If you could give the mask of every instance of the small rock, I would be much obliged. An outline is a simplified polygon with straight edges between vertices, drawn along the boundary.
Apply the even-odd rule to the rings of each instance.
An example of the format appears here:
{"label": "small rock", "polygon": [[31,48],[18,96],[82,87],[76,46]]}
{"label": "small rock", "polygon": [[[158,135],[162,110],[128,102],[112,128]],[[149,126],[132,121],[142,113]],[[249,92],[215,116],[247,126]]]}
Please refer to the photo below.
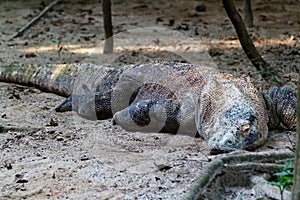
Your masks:
{"label": "small rock", "polygon": [[48,126],[58,126],[58,123],[57,122],[52,119],[54,118],[51,118],[49,124],[45,125]]}
{"label": "small rock", "polygon": [[46,106],[44,106],[40,108],[42,109],[40,110],[50,110],[50,108]]}
{"label": "small rock", "polygon": [[14,99],[21,100],[20,94],[18,92],[14,91],[12,92],[11,92],[9,97],[7,98],[11,99]]}
{"label": "small rock", "polygon": [[156,24],[160,22],[161,22],[165,21],[160,17],[157,17],[156,20]]}
{"label": "small rock", "polygon": [[27,183],[29,181],[25,179],[20,179],[15,182],[17,183]]}
{"label": "small rock", "polygon": [[57,136],[56,139],[58,141],[63,141],[65,139],[63,137],[59,136]]}
{"label": "small rock", "polygon": [[72,132],[68,132],[63,135],[65,137],[63,138],[68,138],[69,139],[74,137],[76,135]]}
{"label": "small rock", "polygon": [[189,29],[189,25],[188,24],[183,22],[184,23],[182,23],[176,27],[177,30],[181,30],[188,31]]}
{"label": "small rock", "polygon": [[35,53],[31,52],[30,53],[26,53],[25,56],[25,58],[30,58],[37,57],[37,55]]}
{"label": "small rock", "polygon": [[81,161],[85,161],[91,159],[86,155],[82,155],[80,158]]}
{"label": "small rock", "polygon": [[25,179],[24,178],[24,174],[15,174],[15,182],[18,183],[26,183],[29,181]]}
{"label": "small rock", "polygon": [[12,164],[11,161],[5,161],[4,166],[5,167],[9,170],[13,169],[12,168]]}
{"label": "small rock", "polygon": [[202,3],[196,6],[195,10],[198,12],[206,12],[207,8],[206,4],[202,2]]}
{"label": "small rock", "polygon": [[261,21],[267,21],[267,16],[265,15],[259,15],[260,22]]}
{"label": "small rock", "polygon": [[174,19],[170,19],[169,22],[168,26],[174,26],[175,22],[175,20]]}
{"label": "small rock", "polygon": [[47,134],[51,134],[51,135],[55,133],[55,130],[47,130]]}
{"label": "small rock", "polygon": [[172,168],[172,167],[167,165],[161,164],[155,164],[159,171],[166,171]]}

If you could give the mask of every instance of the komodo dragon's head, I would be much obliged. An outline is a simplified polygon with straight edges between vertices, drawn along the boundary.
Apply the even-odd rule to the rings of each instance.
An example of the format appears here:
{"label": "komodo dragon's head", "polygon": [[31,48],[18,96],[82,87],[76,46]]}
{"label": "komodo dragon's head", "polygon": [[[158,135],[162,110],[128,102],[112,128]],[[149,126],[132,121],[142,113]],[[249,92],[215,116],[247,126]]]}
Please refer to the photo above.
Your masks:
{"label": "komodo dragon's head", "polygon": [[208,147],[212,154],[223,152],[227,152],[232,151],[236,149],[252,149],[260,145],[264,142],[266,138],[268,133],[267,122],[264,115],[258,107],[252,104],[248,101],[232,101],[234,102],[225,103],[219,111],[217,115],[213,115],[209,124],[207,128],[208,140]]}

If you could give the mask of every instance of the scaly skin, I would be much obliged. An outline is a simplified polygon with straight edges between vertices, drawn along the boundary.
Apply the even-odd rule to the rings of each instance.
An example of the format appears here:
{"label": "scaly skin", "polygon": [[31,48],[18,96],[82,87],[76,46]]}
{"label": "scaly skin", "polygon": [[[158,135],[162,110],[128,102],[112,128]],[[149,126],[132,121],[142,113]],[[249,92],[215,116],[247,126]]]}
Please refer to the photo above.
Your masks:
{"label": "scaly skin", "polygon": [[285,87],[275,87],[268,89],[270,90],[263,91],[263,97],[265,101],[268,113],[269,119],[268,124],[269,128],[275,129],[281,126],[289,130],[295,130],[296,128],[296,92],[292,89],[288,87],[284,86]]}
{"label": "scaly skin", "polygon": [[114,123],[129,131],[154,132],[164,132],[176,134],[187,134],[193,136],[200,136],[208,140],[208,147],[212,153],[227,152],[236,149],[252,149],[262,144],[268,136],[268,123],[271,128],[277,127],[280,122],[288,129],[294,129],[296,122],[296,108],[295,91],[287,87],[272,89],[264,92],[262,97],[254,87],[248,77],[236,78],[230,75],[220,73],[214,69],[203,66],[180,63],[155,63],[125,66],[119,69],[83,64],[15,67],[11,65],[0,67],[0,81],[13,82],[37,87],[41,89],[65,96],[71,95],[61,105],[56,108],[56,112],[61,112],[74,110],[83,117],[92,120],[114,118]]}

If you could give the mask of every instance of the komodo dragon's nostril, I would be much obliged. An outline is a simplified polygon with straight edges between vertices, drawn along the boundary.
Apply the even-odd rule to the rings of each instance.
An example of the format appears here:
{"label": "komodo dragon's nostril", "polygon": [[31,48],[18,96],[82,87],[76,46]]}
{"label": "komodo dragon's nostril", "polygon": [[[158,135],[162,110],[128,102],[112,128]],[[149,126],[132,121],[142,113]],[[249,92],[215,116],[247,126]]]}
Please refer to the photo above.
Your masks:
{"label": "komodo dragon's nostril", "polygon": [[234,142],[232,140],[228,140],[226,143],[230,145]]}

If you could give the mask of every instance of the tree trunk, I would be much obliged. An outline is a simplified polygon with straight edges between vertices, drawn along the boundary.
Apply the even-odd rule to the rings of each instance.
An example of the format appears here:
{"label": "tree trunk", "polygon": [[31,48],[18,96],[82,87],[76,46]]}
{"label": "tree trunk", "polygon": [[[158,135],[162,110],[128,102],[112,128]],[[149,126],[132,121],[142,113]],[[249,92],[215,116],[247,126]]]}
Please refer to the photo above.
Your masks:
{"label": "tree trunk", "polygon": [[222,0],[224,8],[225,8],[226,12],[235,28],[238,37],[242,47],[247,56],[256,69],[260,72],[263,78],[267,78],[271,75],[274,74],[273,70],[263,59],[259,54],[252,41],[247,31],[244,23],[241,17],[237,11],[232,1],[233,0]]}
{"label": "tree trunk", "polygon": [[292,199],[295,200],[299,200],[300,198],[300,119],[299,121],[300,117],[300,72],[299,74],[297,90],[297,129],[297,139],[295,155],[294,174],[294,181]]}
{"label": "tree trunk", "polygon": [[253,17],[251,5],[251,0],[244,0],[244,20],[247,27],[253,27]]}
{"label": "tree trunk", "polygon": [[102,0],[102,2],[103,18],[105,37],[104,48],[103,52],[104,54],[108,53],[112,53],[113,51],[113,33],[112,26],[111,9],[111,1],[109,0]]}

